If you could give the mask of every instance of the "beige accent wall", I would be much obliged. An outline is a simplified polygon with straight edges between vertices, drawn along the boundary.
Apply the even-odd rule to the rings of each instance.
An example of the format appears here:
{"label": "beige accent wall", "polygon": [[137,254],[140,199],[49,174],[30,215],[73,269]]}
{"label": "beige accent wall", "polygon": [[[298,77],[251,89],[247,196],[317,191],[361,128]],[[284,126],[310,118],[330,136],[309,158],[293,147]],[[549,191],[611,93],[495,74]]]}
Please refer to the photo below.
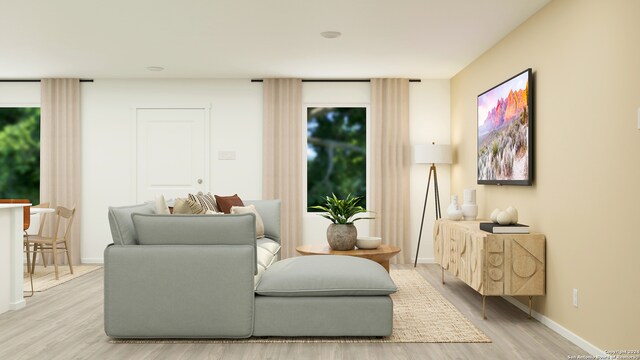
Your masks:
{"label": "beige accent wall", "polygon": [[[534,309],[602,350],[640,349],[640,192],[640,132],[637,119],[640,106],[640,0],[554,0],[451,79],[452,143],[457,150],[452,169],[452,194],[462,195],[465,188],[476,187],[480,216],[488,217],[493,208],[513,205],[519,209],[520,221],[547,235],[547,296],[534,299]],[[528,67],[533,68],[535,92],[535,178],[533,187],[476,185],[476,103],[477,95]],[[576,287],[579,292],[579,308],[572,307],[572,291]]]}

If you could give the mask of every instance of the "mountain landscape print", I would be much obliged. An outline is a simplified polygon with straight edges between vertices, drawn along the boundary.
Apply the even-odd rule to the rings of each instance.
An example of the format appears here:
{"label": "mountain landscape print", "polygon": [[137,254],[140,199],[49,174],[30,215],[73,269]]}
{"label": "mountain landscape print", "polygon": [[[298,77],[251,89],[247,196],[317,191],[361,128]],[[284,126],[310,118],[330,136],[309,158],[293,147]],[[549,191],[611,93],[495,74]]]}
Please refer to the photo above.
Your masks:
{"label": "mountain landscape print", "polygon": [[530,127],[529,91],[530,69],[478,96],[478,183],[502,183],[507,184],[511,181],[529,182],[530,178],[530,169],[529,165],[530,153],[529,135]]}

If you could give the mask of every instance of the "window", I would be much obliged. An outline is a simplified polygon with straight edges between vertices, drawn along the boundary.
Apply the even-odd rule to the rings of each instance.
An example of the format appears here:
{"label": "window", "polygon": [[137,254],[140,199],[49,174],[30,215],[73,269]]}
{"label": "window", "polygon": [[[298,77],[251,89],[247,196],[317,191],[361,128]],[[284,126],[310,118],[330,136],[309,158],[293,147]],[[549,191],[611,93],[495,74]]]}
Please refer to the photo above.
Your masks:
{"label": "window", "polygon": [[0,109],[0,198],[25,198],[36,204],[40,202],[39,190],[40,184],[40,108],[6,107]]}
{"label": "window", "polygon": [[[341,198],[345,198],[348,194],[363,197],[359,204],[366,208],[366,136],[367,114],[366,107],[307,107],[307,206],[323,205],[325,197],[334,193]],[[311,212],[318,211],[313,209],[307,209]]]}

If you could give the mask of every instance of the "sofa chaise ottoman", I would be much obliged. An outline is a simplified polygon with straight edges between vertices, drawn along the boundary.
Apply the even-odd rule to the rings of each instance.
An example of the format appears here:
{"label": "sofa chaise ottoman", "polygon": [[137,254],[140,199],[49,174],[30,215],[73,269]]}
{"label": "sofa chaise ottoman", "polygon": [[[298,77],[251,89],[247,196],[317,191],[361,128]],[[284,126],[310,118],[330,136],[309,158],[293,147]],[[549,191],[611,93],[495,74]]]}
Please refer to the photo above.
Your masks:
{"label": "sofa chaise ottoman", "polygon": [[252,201],[263,220],[266,238],[255,239],[255,214],[231,215],[155,215],[151,205],[145,204],[132,207],[110,208],[109,217],[114,242],[105,249],[104,319],[105,333],[113,338],[244,338],[252,336],[386,336],[391,334],[393,306],[390,296],[397,288],[383,267],[369,260],[342,256],[307,256],[277,261],[280,237],[280,202],[276,200]]}

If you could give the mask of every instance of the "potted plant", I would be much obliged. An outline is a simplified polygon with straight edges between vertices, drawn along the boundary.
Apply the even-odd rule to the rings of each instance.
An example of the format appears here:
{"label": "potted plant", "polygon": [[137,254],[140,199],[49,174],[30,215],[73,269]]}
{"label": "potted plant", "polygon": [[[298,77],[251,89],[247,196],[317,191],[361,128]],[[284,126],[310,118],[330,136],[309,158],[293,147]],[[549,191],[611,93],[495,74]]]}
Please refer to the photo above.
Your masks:
{"label": "potted plant", "polygon": [[344,199],[340,199],[334,194],[325,197],[325,205],[313,206],[311,208],[320,210],[326,213],[318,214],[332,222],[327,229],[327,239],[330,247],[335,250],[352,250],[356,244],[357,236],[357,230],[353,223],[358,220],[367,219],[373,219],[373,217],[362,217],[354,218],[355,215],[368,212],[368,211],[358,204],[362,197],[354,197],[350,194]]}

